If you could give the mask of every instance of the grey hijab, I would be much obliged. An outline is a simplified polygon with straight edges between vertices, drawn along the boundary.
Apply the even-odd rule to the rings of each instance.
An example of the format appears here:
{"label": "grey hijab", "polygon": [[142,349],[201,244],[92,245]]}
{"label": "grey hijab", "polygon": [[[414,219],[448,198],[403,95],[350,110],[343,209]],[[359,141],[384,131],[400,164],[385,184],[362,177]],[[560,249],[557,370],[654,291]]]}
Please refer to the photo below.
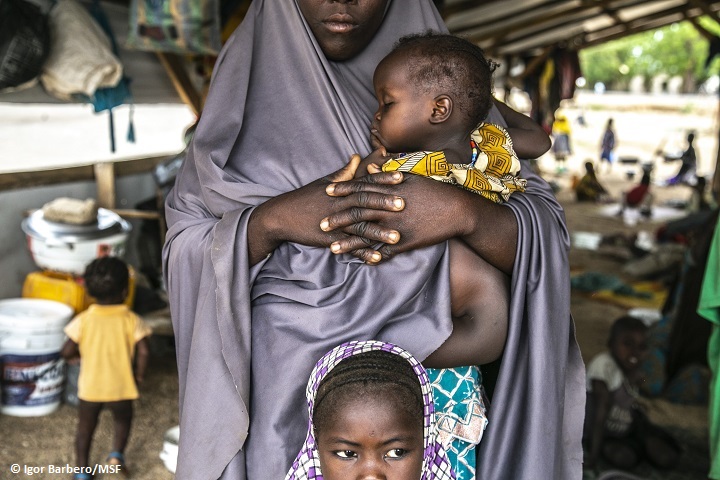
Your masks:
{"label": "grey hijab", "polygon": [[[180,393],[181,435],[177,479],[282,479],[303,443],[307,425],[303,389],[317,358],[341,342],[374,338],[399,345],[421,360],[438,347],[451,332],[447,245],[442,244],[398,256],[377,267],[369,267],[349,256],[335,256],[325,249],[285,243],[261,264],[250,266],[247,259],[247,221],[254,207],[268,199],[308,183],[341,167],[353,152],[368,154],[368,125],[376,106],[371,79],[375,66],[401,35],[445,28],[430,0],[392,0],[381,28],[367,48],[352,60],[336,64],[325,59],[294,1],[254,0],[244,21],[225,46],[218,59],[208,98],[187,158],[165,208],[169,227],[163,256],[176,340]],[[584,398],[583,370],[570,318],[567,238],[562,211],[545,183],[525,168],[521,174],[536,186],[509,204],[519,219],[520,239],[512,282],[511,325],[500,377],[491,411],[491,423],[481,446],[479,478],[574,478],[580,475],[582,454],[580,444]]]}

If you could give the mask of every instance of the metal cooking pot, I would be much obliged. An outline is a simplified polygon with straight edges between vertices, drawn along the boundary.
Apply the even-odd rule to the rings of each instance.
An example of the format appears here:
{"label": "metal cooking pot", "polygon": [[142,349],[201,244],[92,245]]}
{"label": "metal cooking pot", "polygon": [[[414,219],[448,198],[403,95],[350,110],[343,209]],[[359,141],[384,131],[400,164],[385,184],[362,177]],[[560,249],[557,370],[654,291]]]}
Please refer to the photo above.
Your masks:
{"label": "metal cooking pot", "polygon": [[31,255],[37,266],[45,269],[78,275],[82,275],[87,265],[96,258],[108,255],[122,257],[125,253],[127,239],[132,228],[130,224],[115,213],[99,207],[96,222],[83,225],[68,224],[48,221],[44,219],[42,210],[38,210],[22,221],[21,226],[26,235]]}

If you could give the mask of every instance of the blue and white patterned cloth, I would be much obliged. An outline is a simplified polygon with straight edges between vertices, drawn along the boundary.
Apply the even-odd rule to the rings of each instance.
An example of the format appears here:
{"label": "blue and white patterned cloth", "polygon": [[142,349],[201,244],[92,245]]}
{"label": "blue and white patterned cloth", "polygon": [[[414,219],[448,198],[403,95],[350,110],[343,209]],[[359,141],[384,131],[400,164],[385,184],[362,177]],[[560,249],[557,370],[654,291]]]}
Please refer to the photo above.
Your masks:
{"label": "blue and white patterned cloth", "polygon": [[474,480],[476,476],[476,447],[480,442],[488,422],[480,369],[474,365],[449,369],[426,369],[432,387],[438,432],[438,439],[446,451],[457,480]]}
{"label": "blue and white patterned cloth", "polygon": [[372,351],[380,350],[399,355],[410,363],[419,380],[423,396],[424,410],[424,455],[421,480],[456,480],[446,453],[443,447],[438,441],[432,392],[426,371],[422,365],[408,352],[392,344],[376,341],[355,341],[342,344],[324,355],[317,363],[310,376],[306,391],[309,415],[308,432],[303,446],[286,476],[286,480],[323,480],[319,457],[314,436],[313,415],[313,408],[317,391],[322,381],[331,370],[343,360],[351,356]]}

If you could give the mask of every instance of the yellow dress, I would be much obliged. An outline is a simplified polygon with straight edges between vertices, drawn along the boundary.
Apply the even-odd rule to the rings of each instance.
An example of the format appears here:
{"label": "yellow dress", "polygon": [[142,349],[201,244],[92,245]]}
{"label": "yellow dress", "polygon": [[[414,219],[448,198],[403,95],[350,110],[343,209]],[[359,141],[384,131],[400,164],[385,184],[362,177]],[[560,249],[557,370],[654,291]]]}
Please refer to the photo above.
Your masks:
{"label": "yellow dress", "polygon": [[65,328],[66,335],[78,345],[81,358],[81,364],[78,382],[78,398],[85,401],[96,402],[107,402],[138,399],[138,391],[134,380],[133,363],[136,343],[151,334],[151,330],[138,315],[134,313],[125,305],[99,305],[95,304],[76,316]]}

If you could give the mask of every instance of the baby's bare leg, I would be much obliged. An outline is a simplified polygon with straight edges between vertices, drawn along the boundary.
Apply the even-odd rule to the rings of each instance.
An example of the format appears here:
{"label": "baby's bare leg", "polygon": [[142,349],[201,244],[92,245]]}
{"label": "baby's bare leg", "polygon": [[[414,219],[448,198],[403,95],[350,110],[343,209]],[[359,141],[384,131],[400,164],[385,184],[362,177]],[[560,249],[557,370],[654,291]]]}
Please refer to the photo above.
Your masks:
{"label": "baby's bare leg", "polygon": [[450,269],[451,303],[453,319],[453,331],[447,340],[422,363],[428,368],[448,368],[469,365],[479,365],[491,362],[499,358],[502,353],[507,335],[509,308],[509,280],[507,276],[489,264],[460,240],[454,239],[450,241]]}

